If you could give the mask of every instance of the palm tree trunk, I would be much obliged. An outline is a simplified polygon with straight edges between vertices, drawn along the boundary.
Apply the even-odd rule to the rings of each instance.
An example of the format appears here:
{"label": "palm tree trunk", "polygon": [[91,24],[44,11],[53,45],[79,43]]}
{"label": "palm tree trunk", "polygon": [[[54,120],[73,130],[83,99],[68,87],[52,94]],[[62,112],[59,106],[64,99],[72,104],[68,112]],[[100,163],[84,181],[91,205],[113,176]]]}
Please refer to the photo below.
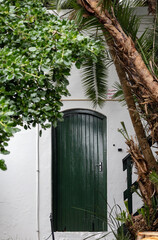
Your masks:
{"label": "palm tree trunk", "polygon": [[[129,151],[134,163],[137,170],[138,178],[138,183],[139,187],[144,203],[150,207],[150,214],[153,215],[152,202],[151,200],[154,192],[154,187],[149,177],[151,171],[154,167],[158,170],[156,162],[148,142],[146,136],[140,117],[139,113],[137,110],[136,106],[131,89],[128,83],[128,80],[125,69],[121,66],[117,57],[114,46],[113,41],[104,34],[110,52],[121,84],[123,90],[124,96],[128,109],[133,126],[139,143],[139,147],[134,143],[133,139],[129,140],[126,142],[129,147]],[[137,216],[132,216],[132,223],[127,221],[127,227],[129,231],[132,235],[134,240],[138,231],[148,231],[152,229],[155,230],[154,225],[156,218],[153,218],[153,226],[151,225],[150,228],[141,214]],[[141,147],[141,152],[140,150]]]}
{"label": "palm tree trunk", "polygon": [[139,113],[137,110],[136,106],[130,86],[128,85],[128,81],[127,76],[125,70],[120,64],[118,59],[114,48],[113,41],[108,39],[105,34],[106,41],[108,45],[112,58],[114,62],[117,73],[123,90],[125,99],[128,109],[133,126],[139,143],[139,146],[141,149],[142,155],[140,152],[139,148],[138,149],[132,140],[127,142],[128,146],[129,146],[131,155],[134,162],[138,171],[138,181],[140,189],[141,192],[145,203],[149,205],[151,205],[151,197],[153,193],[153,188],[151,182],[149,178],[150,171],[154,168],[158,171],[158,167],[157,164],[150,147],[140,118]]}
{"label": "palm tree trunk", "polygon": [[113,15],[111,16],[106,9],[103,11],[101,5],[98,6],[98,0],[76,0],[81,5],[87,10],[88,14],[96,17],[102,24],[105,30],[109,33],[112,38],[114,42],[114,46],[116,54],[119,59],[119,62],[125,70],[129,77],[130,82],[132,90],[136,95],[146,120],[149,124],[150,129],[153,142],[158,142],[158,80],[148,69],[143,60],[141,56],[136,49],[134,43],[131,38],[126,35],[117,20],[114,15],[113,10],[112,11]]}
{"label": "palm tree trunk", "polygon": [[[135,103],[132,92],[134,92],[140,99],[140,103],[146,104],[147,108],[154,109],[158,109],[158,79],[152,75],[146,66],[140,55],[136,49],[134,43],[131,38],[126,35],[114,15],[114,13],[110,15],[107,10],[102,10],[101,6],[98,6],[98,0],[78,0],[78,3],[82,5],[86,9],[88,13],[98,18],[98,19],[103,25],[112,38],[112,40],[106,41],[109,46],[110,50],[116,69],[118,75],[120,80],[131,119],[139,143],[139,147],[134,143],[133,139],[127,141],[128,147],[129,145],[131,155],[138,171],[138,180],[139,186],[144,202],[152,209],[151,204],[151,200],[153,193],[153,186],[149,178],[150,171],[154,169],[158,172],[158,166],[150,148],[140,117],[140,116]],[[140,231],[140,227],[137,220],[131,228],[134,233],[139,229]],[[152,127],[158,129],[157,125],[158,117],[157,111],[154,111],[154,117],[156,114],[156,119],[153,120],[157,123]],[[141,230],[149,230],[144,223]],[[142,220],[142,216],[140,216],[140,223]],[[158,137],[156,140],[158,141]]]}
{"label": "palm tree trunk", "polygon": [[[138,113],[135,107],[134,99],[132,103],[133,97],[131,93],[131,88],[132,87],[132,90],[139,89],[135,91],[138,96],[138,93],[141,100],[141,104],[145,102],[146,105],[151,108],[153,102],[153,109],[158,109],[158,80],[150,73],[140,55],[137,51],[131,38],[126,35],[123,31],[120,25],[116,19],[113,13],[112,17],[106,10],[102,11],[101,6],[98,6],[98,0],[78,0],[79,4],[80,4],[91,14],[97,17],[99,21],[103,24],[105,28],[113,39],[113,43],[111,47],[113,50],[113,56],[115,63],[116,69],[118,73],[121,82],[124,81],[122,84],[125,95],[127,91],[127,94],[128,108],[136,133],[142,152],[149,165],[149,169],[155,168],[158,172],[158,167],[150,149],[150,147],[147,147],[148,145],[143,127]],[[158,114],[154,114],[154,121],[157,123],[152,128],[158,130],[157,124],[158,118]],[[130,76],[129,80],[133,79],[132,80],[132,85],[131,87],[127,87],[128,80],[126,74]],[[123,72],[127,72],[126,73],[122,77]],[[135,86],[133,86],[134,81]],[[155,140],[158,141],[158,139]]]}
{"label": "palm tree trunk", "polygon": [[[112,17],[107,10],[102,11],[101,6],[98,6],[98,1],[96,0],[78,0],[79,4],[80,4],[91,14],[92,14],[97,17],[99,21],[103,24],[104,28],[108,31],[111,37],[113,38],[115,46],[115,50],[117,53],[117,57],[119,57],[120,64],[125,68],[127,73],[132,77],[132,85],[133,83],[135,88],[139,89],[140,97],[140,98],[144,97],[144,102],[149,103],[154,102],[158,103],[158,81],[155,76],[152,75],[146,66],[140,55],[136,49],[134,43],[131,38],[126,35],[122,29],[120,25],[114,15],[114,13]],[[138,95],[138,90],[137,93]]]}
{"label": "palm tree trunk", "polygon": [[156,3],[157,5],[156,0],[147,0],[148,8],[149,13],[152,13],[154,16],[156,13]]}

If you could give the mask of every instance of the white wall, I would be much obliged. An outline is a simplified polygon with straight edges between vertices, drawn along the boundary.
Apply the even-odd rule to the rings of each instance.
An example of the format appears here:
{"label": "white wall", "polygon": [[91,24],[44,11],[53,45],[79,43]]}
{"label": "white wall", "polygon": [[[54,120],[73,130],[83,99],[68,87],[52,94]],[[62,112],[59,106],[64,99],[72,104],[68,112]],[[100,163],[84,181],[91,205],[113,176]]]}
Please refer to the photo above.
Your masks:
{"label": "white wall", "polygon": [[[4,157],[8,166],[8,170],[5,172],[0,171],[0,240],[33,240],[38,239],[43,240],[47,238],[51,233],[49,217],[51,210],[51,130],[43,131],[43,135],[40,139],[40,150],[39,159],[40,163],[39,182],[40,185],[39,190],[39,234],[37,233],[36,218],[36,205],[37,207],[36,194],[37,185],[36,178],[37,174],[36,167],[36,129],[32,129],[27,131],[23,130],[12,138],[9,145],[10,155]],[[118,131],[121,126],[119,122],[124,121],[130,135],[133,134],[133,130],[126,107],[122,107],[120,103],[115,101],[107,101],[102,109],[98,108],[94,109],[107,117],[107,141],[108,145],[107,160],[108,203],[113,206],[115,202],[124,208],[123,199],[123,192],[126,188],[127,185],[126,172],[123,172],[122,165],[122,159],[127,155],[127,147],[124,141],[124,139]],[[62,110],[77,108],[89,109],[93,110],[91,102],[85,100],[84,92],[80,80],[80,72],[73,67],[69,88],[71,95],[68,99],[63,99],[63,106]],[[56,240],[84,239],[84,237],[92,233],[67,233],[55,233]],[[112,89],[113,83],[118,79],[114,68],[111,68],[109,75],[109,89]],[[135,198],[134,202],[136,206],[140,205],[139,199]],[[122,152],[118,152],[118,148],[122,148]],[[146,14],[146,12],[144,13],[141,9],[142,14]]]}
{"label": "white wall", "polygon": [[[15,137],[11,139],[9,147],[11,154],[5,157],[8,168],[6,172],[0,172],[0,187],[1,191],[0,196],[0,240],[4,239],[31,240],[37,239],[36,214],[36,163],[36,129],[32,129],[27,131],[23,130],[15,135]],[[101,110],[98,106],[95,110],[103,114],[107,117],[107,136],[108,148],[107,162],[108,194],[108,203],[112,206],[114,205],[114,201],[123,207],[123,192],[126,188],[126,172],[122,172],[122,159],[127,153],[127,147],[124,142],[123,138],[117,130],[121,127],[120,122],[124,121],[130,134],[133,132],[126,107],[122,107],[120,103],[115,101],[110,102],[108,101]],[[40,199],[39,217],[40,223],[40,239],[46,239],[51,232],[49,217],[51,210],[51,130],[43,131],[43,135],[40,139],[40,174]],[[80,72],[73,67],[69,88],[72,95],[68,99],[64,99],[62,110],[77,108],[89,109],[93,109],[91,101],[85,101],[85,98],[80,80]],[[55,235],[56,239],[82,239],[89,233],[56,233]],[[110,71],[110,84],[109,88],[112,89],[112,85],[116,81],[117,77],[113,67]],[[118,152],[118,148],[122,148],[122,152]]]}
{"label": "white wall", "polygon": [[26,237],[29,239],[35,239],[35,209],[36,204],[35,199],[35,191],[36,187],[35,180],[35,154],[35,129],[26,131],[22,131],[15,136],[10,142],[9,149],[11,152],[10,156],[5,157],[8,168],[7,172],[0,172],[0,239],[7,239],[12,237],[14,239],[25,239]]}

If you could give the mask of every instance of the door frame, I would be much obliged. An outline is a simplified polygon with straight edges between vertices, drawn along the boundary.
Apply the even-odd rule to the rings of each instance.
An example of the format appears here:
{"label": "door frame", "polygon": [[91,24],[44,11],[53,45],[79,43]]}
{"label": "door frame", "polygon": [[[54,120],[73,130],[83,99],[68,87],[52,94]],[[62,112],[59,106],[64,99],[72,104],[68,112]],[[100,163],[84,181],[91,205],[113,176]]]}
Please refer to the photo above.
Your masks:
{"label": "door frame", "polygon": [[[56,127],[55,129],[52,125],[52,145],[51,143],[52,149],[52,156],[51,179],[51,187],[52,185],[51,192],[51,206],[53,221],[53,225],[54,231],[57,231],[57,211],[56,213],[58,203],[57,202],[57,175],[56,177],[57,171],[57,165],[56,138]],[[90,115],[95,116],[103,120],[103,126],[104,130],[103,135],[103,141],[104,157],[106,160],[104,163],[105,182],[105,193],[107,198],[107,117],[101,113],[97,112],[93,110],[77,108],[73,109],[70,109],[62,111],[63,115],[63,118],[67,116],[69,116],[76,113],[86,114]],[[106,215],[105,217],[107,223],[107,202],[106,204]],[[106,223],[105,230],[106,232],[107,230],[107,225]]]}

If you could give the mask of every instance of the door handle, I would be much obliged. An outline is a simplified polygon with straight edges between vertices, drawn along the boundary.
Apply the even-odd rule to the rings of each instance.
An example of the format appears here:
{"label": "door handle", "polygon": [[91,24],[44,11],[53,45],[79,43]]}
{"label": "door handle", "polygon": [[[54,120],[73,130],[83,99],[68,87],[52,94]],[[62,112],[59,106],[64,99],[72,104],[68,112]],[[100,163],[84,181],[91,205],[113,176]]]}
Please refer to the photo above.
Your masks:
{"label": "door handle", "polygon": [[100,163],[95,165],[98,167],[99,167],[99,172],[102,172],[103,168],[103,162],[98,162]]}

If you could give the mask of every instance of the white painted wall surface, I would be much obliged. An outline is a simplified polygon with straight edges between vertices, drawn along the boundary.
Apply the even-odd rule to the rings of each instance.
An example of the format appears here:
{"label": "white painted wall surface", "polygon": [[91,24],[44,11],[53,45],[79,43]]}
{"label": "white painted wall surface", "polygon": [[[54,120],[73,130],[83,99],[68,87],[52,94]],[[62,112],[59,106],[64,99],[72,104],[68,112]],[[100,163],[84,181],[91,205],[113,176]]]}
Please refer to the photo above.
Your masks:
{"label": "white painted wall surface", "polygon": [[[0,172],[0,187],[1,191],[0,196],[0,240],[5,240],[9,239],[18,240],[33,240],[37,239],[36,216],[36,134],[36,128],[31,130],[23,130],[15,135],[15,137],[10,141],[9,148],[11,154],[5,157],[8,168],[6,172]],[[126,172],[122,172],[122,158],[126,156],[127,152],[127,147],[124,142],[123,138],[117,130],[121,127],[120,122],[124,121],[130,134],[133,133],[126,107],[122,107],[119,102],[106,102],[104,107],[102,109],[98,108],[94,109],[107,117],[107,147],[108,151],[107,156],[108,202],[112,207],[116,201],[123,208],[123,192],[126,188]],[[39,158],[40,164],[39,169],[40,183],[40,196],[39,201],[40,205],[39,210],[39,218],[40,226],[39,230],[40,240],[46,239],[51,233],[49,216],[51,212],[51,130],[43,131],[43,135],[40,139],[40,150]],[[78,108],[89,109],[95,110],[92,108],[92,103],[88,101],[81,101],[85,98],[82,86],[80,80],[80,72],[73,67],[69,88],[71,95],[68,99],[64,99],[62,110]],[[82,239],[90,233],[67,233],[55,233],[56,240]],[[109,88],[111,89],[113,84],[117,78],[114,68],[111,68],[109,76],[110,84]],[[118,148],[122,148],[123,152],[118,152]]]}
{"label": "white painted wall surface", "polygon": [[0,172],[0,187],[1,191],[0,196],[0,239],[26,239],[35,239],[35,208],[36,204],[35,199],[35,191],[36,187],[35,176],[35,151],[35,130],[33,129],[30,131],[22,131],[15,136],[10,142],[9,149],[11,152],[10,156],[5,157],[8,168],[7,172]]}
{"label": "white painted wall surface", "polygon": [[[51,212],[51,130],[43,131],[43,135],[40,139],[39,162],[39,214],[39,239],[38,238],[36,223],[36,190],[37,186],[36,177],[36,129],[32,129],[27,131],[23,130],[12,138],[9,145],[10,155],[4,157],[8,166],[8,170],[5,172],[0,171],[0,240],[43,240],[47,239],[51,233],[49,216]],[[126,173],[122,169],[122,160],[127,154],[127,147],[124,141],[124,139],[118,131],[121,126],[119,122],[124,121],[130,135],[133,135],[133,129],[131,125],[127,109],[118,102],[106,102],[102,109],[98,108],[94,109],[107,117],[107,185],[108,205],[113,206],[115,202],[124,208],[123,199],[123,192],[126,188],[127,184]],[[78,108],[89,109],[93,110],[91,102],[82,100],[86,98],[80,81],[80,72],[73,67],[69,88],[71,96],[63,101],[63,110]],[[86,236],[92,233],[68,233],[64,232],[60,233],[56,232],[55,235],[55,240],[82,240]],[[109,89],[112,89],[113,84],[117,79],[117,75],[113,66],[109,74]],[[139,199],[135,198],[134,203],[138,208],[141,204]],[[122,152],[118,152],[118,148],[122,148]]]}

